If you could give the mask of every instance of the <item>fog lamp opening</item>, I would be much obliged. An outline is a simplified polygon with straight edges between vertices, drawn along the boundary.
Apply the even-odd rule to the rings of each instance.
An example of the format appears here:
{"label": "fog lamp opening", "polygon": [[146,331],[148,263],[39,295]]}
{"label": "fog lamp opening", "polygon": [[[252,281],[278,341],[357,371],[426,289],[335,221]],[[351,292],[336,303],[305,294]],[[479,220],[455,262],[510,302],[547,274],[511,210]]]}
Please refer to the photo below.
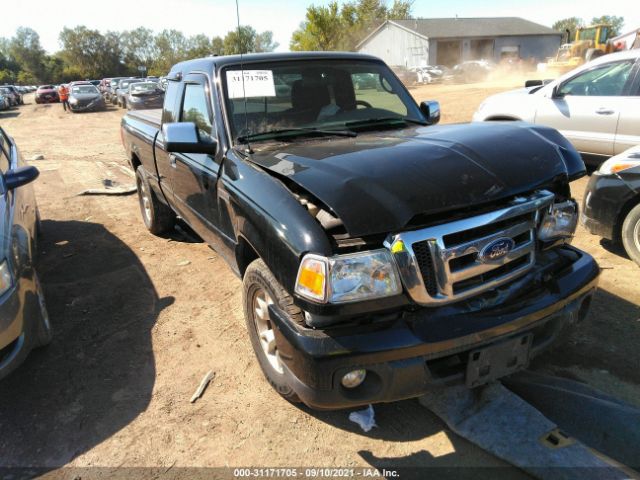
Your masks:
{"label": "fog lamp opening", "polygon": [[364,369],[359,369],[348,372],[344,375],[341,380],[341,384],[346,388],[352,389],[357,387],[361,385],[364,381],[366,377],[367,371]]}

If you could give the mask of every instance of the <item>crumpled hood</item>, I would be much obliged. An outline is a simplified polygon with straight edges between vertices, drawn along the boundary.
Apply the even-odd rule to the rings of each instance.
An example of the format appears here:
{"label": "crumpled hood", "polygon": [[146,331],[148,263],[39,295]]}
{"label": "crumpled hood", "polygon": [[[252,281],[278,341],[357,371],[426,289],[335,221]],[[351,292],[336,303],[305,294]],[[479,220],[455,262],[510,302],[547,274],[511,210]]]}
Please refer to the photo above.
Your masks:
{"label": "crumpled hood", "polygon": [[361,133],[355,138],[327,138],[266,146],[254,145],[255,152],[249,159],[266,169],[291,180],[318,198],[338,216],[351,236],[362,236],[400,231],[418,214],[435,214],[499,200],[549,185],[554,179],[580,176],[584,171],[584,164],[569,142],[554,129],[517,122],[509,123],[480,123],[411,128],[370,133]]}

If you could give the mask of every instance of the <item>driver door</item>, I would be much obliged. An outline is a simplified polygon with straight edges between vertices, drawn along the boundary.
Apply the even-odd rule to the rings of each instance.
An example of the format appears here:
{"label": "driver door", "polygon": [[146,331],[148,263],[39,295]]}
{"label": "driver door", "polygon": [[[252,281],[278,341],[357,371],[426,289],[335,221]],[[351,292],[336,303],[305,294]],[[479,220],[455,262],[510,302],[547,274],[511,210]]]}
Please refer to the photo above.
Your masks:
{"label": "driver door", "polygon": [[[220,155],[214,156],[206,154],[180,153],[175,152],[169,155],[170,175],[170,180],[174,198],[174,204],[179,214],[199,235],[213,246],[217,247],[219,240],[218,230],[219,224],[218,218],[217,185],[219,169]],[[200,138],[209,137],[216,140],[215,120],[210,102],[210,88],[206,77],[201,74],[190,74],[185,78],[178,118],[178,122],[191,122],[196,124]]]}
{"label": "driver door", "polygon": [[557,86],[553,95],[543,98],[536,111],[535,123],[549,126],[557,129],[582,153],[610,156],[614,154],[615,135],[620,114],[629,100],[628,91],[634,60],[623,60],[597,65],[590,69],[582,71],[575,76]]}

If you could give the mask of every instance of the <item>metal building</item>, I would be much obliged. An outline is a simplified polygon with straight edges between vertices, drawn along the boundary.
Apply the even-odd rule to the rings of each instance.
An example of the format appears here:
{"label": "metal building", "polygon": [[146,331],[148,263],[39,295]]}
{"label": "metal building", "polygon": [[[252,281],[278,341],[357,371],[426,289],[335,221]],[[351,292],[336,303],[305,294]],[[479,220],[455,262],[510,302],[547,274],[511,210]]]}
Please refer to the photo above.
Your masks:
{"label": "metal building", "polygon": [[506,57],[523,59],[536,63],[556,54],[562,39],[562,34],[549,28],[518,17],[496,17],[492,18],[443,18],[400,20],[388,20],[378,27],[357,46],[357,51],[381,57],[388,65],[418,66],[423,65],[443,65],[450,66],[467,60],[485,60],[499,62]]}

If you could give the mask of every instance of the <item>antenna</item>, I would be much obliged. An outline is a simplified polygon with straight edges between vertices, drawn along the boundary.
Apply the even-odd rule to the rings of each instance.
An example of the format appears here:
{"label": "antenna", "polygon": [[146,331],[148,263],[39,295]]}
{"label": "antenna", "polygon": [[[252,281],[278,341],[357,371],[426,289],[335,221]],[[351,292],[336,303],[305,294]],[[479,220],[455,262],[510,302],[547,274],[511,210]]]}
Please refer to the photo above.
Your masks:
{"label": "antenna", "polygon": [[238,38],[238,42],[240,53],[240,62],[242,82],[243,95],[244,105],[245,125],[247,147],[245,150],[245,153],[250,154],[254,153],[250,145],[248,137],[249,133],[248,125],[247,102],[245,87],[245,82],[243,62],[243,54],[241,34],[240,24],[239,7],[239,1],[235,0],[236,6],[237,26]]}

